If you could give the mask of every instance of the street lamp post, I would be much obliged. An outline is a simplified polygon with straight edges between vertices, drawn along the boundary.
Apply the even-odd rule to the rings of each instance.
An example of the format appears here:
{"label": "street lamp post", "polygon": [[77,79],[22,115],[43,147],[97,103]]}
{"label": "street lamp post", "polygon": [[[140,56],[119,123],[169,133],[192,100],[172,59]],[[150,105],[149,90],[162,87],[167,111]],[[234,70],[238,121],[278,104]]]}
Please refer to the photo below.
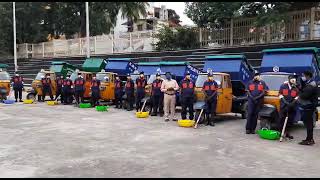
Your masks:
{"label": "street lamp post", "polygon": [[85,2],[86,10],[86,44],[87,54],[87,58],[90,58],[90,42],[89,42],[90,40],[89,35],[90,37],[89,26],[89,7],[88,2]]}
{"label": "street lamp post", "polygon": [[13,28],[14,44],[14,58],[15,72],[18,70],[17,59],[17,54],[16,39],[16,24],[15,9],[15,2],[13,2]]}

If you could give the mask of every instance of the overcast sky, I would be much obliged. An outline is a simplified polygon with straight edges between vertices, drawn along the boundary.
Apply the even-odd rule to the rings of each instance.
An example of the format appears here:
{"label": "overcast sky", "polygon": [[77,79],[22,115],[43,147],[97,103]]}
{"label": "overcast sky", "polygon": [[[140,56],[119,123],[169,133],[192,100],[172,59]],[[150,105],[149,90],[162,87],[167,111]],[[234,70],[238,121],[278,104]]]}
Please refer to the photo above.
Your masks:
{"label": "overcast sky", "polygon": [[181,25],[194,25],[194,24],[191,19],[187,17],[188,16],[184,14],[185,7],[185,3],[183,2],[154,2],[154,4],[156,7],[160,7],[161,5],[165,5],[167,9],[171,9],[175,10],[178,15],[180,16],[180,17],[181,22],[182,20]]}

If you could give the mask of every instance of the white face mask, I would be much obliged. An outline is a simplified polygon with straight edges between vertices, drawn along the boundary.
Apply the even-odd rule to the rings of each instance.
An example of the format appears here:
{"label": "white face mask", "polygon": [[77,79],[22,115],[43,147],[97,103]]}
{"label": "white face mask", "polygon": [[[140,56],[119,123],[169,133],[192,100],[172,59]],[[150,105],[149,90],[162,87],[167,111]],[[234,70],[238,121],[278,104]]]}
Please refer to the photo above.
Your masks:
{"label": "white face mask", "polygon": [[305,76],[301,77],[302,81],[306,81],[307,80]]}
{"label": "white face mask", "polygon": [[67,77],[67,79],[70,79],[70,77]]}
{"label": "white face mask", "polygon": [[50,78],[50,76],[47,76],[47,78]]}

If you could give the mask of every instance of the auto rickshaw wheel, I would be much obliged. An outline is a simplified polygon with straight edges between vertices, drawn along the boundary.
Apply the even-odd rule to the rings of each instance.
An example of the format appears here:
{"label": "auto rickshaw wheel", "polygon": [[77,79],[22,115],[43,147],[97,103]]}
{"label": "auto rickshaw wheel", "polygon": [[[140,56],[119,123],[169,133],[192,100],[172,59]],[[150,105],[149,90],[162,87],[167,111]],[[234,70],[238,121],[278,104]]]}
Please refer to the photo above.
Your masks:
{"label": "auto rickshaw wheel", "polygon": [[37,96],[33,93],[28,93],[26,97],[28,100],[31,99],[35,99],[35,96]]}
{"label": "auto rickshaw wheel", "polygon": [[[205,119],[205,115],[204,114],[206,113],[203,112],[198,123],[199,124],[203,124]],[[200,109],[198,110],[196,110],[195,117],[195,121],[197,121],[201,111]]]}

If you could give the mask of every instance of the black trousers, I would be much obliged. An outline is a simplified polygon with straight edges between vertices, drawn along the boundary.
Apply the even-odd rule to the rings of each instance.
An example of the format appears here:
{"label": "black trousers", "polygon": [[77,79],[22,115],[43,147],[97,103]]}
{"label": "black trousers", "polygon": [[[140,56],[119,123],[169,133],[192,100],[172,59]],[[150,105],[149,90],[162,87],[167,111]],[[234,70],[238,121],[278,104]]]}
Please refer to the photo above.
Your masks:
{"label": "black trousers", "polygon": [[117,93],[116,91],[115,96],[115,103],[116,107],[120,107],[118,106],[122,107],[122,93]]}
{"label": "black trousers", "polygon": [[143,106],[142,103],[143,105],[142,100],[145,96],[145,93],[143,92],[137,92],[136,97],[136,108],[138,112],[142,107]]}
{"label": "black trousers", "polygon": [[133,93],[131,94],[126,94],[127,96],[127,101],[129,106],[126,108],[131,109],[133,109],[134,97]]}
{"label": "black trousers", "polygon": [[63,102],[66,104],[71,104],[72,102],[72,95],[71,90],[65,90],[67,89],[63,90],[63,94],[62,92],[63,96]]}
{"label": "black trousers", "polygon": [[301,111],[301,118],[304,123],[305,126],[307,130],[307,135],[306,140],[312,140],[313,138],[313,118],[314,110],[305,110]]}
{"label": "black trousers", "polygon": [[98,90],[92,90],[91,102],[92,106],[94,106],[99,105],[100,93],[100,91]]}
{"label": "black trousers", "polygon": [[14,94],[16,101],[18,98],[18,96],[21,101],[22,99],[22,88],[14,88]]}
{"label": "black trousers", "polygon": [[57,99],[60,95],[61,103],[63,103],[64,99],[62,89],[63,88],[57,88],[56,95],[55,101],[56,99],[57,101]]}
{"label": "black trousers", "polygon": [[282,132],[282,129],[284,125],[285,119],[288,115],[288,119],[287,124],[285,129],[285,133],[286,132],[288,133],[290,129],[290,127],[294,121],[295,115],[296,115],[296,111],[295,107],[290,107],[286,106],[281,108],[280,107],[279,118],[279,124],[278,131],[281,132]]}
{"label": "black trousers", "polygon": [[76,90],[75,93],[75,97],[77,104],[79,104],[81,100],[81,104],[82,103],[84,102],[83,98],[84,94],[84,91],[82,90]]}
{"label": "black trousers", "polygon": [[214,114],[216,111],[216,109],[217,99],[213,98],[211,99],[210,99],[206,101],[205,102],[205,108],[206,106],[205,111],[206,115]]}
{"label": "black trousers", "polygon": [[186,119],[187,113],[187,108],[189,112],[189,119],[192,120],[194,119],[194,111],[193,107],[194,99],[193,97],[181,97],[182,99],[181,103],[182,107],[181,115],[182,119]]}
{"label": "black trousers", "polygon": [[248,113],[246,126],[246,130],[254,131],[256,128],[257,124],[258,114],[261,109],[262,105],[261,102],[259,102],[256,104],[252,101],[254,100],[248,99]]}
{"label": "black trousers", "polygon": [[42,90],[42,101],[44,101],[47,93],[48,94],[49,94],[51,100],[53,100],[54,99],[52,93],[51,87],[44,86]]}
{"label": "black trousers", "polygon": [[153,113],[157,114],[158,113],[158,108],[159,110],[159,112],[162,113],[163,113],[163,104],[164,96],[160,94],[161,95],[153,95],[152,98],[152,105]]}

